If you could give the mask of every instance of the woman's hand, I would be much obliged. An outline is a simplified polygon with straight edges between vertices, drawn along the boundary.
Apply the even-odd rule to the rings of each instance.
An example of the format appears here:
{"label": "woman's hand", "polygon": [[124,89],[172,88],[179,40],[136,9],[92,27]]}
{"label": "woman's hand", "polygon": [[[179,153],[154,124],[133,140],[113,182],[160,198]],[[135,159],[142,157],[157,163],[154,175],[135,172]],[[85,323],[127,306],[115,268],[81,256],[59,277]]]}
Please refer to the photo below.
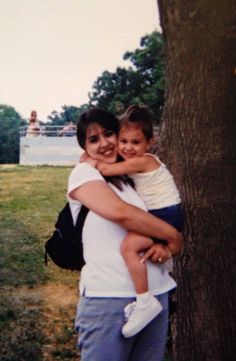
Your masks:
{"label": "woman's hand", "polygon": [[89,164],[93,167],[96,167],[97,163],[97,160],[94,159],[89,156],[87,152],[85,152],[81,154],[80,159],[80,163],[81,163],[85,162]]}
{"label": "woman's hand", "polygon": [[168,259],[172,257],[172,255],[170,251],[167,246],[160,244],[154,244],[146,251],[141,260],[141,263],[144,263],[148,259],[155,263],[163,263],[167,261]]}

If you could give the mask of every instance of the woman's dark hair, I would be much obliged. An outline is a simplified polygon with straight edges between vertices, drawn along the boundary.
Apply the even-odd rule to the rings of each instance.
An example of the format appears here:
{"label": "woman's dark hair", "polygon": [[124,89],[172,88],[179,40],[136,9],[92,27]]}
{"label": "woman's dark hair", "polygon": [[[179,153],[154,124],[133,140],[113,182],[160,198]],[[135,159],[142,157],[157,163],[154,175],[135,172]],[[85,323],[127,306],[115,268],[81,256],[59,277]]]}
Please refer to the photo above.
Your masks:
{"label": "woman's dark hair", "polygon": [[[111,112],[99,107],[95,107],[81,114],[78,120],[77,125],[77,129],[76,133],[78,142],[81,147],[85,150],[86,136],[87,130],[90,125],[94,123],[99,124],[103,128],[107,130],[112,130],[118,136],[120,125],[119,127],[119,122],[117,118]],[[122,184],[128,184],[134,187],[133,181],[127,176],[104,176],[107,182],[109,182],[116,186],[118,189],[122,190]],[[122,159],[118,158],[117,160],[119,161]]]}
{"label": "woman's dark hair", "polygon": [[132,125],[136,125],[140,127],[145,136],[147,140],[150,140],[153,136],[153,121],[152,116],[150,112],[146,106],[131,105],[131,106],[127,108],[127,109],[120,118],[120,127]]}
{"label": "woman's dark hair", "polygon": [[117,136],[119,132],[119,122],[117,118],[110,112],[102,108],[96,107],[95,107],[81,114],[77,123],[77,139],[80,146],[84,149],[85,149],[86,134],[88,128],[92,123],[96,123],[98,124],[103,128],[108,130],[112,130]]}

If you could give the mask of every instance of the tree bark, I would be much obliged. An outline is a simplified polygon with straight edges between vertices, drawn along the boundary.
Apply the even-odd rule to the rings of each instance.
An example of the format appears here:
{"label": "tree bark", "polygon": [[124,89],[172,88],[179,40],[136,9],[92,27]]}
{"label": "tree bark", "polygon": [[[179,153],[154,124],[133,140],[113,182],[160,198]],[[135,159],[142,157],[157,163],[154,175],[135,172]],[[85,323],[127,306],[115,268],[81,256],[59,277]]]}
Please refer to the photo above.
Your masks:
{"label": "tree bark", "polygon": [[236,180],[236,15],[236,0],[191,0],[158,0],[161,23],[165,40],[167,64],[167,85],[159,145],[161,157],[167,164],[174,175],[182,197],[186,218],[185,235],[185,248],[181,255],[176,259],[174,275],[179,285],[176,292],[177,302],[177,310],[172,321],[172,358],[176,361],[232,361],[236,359]]}

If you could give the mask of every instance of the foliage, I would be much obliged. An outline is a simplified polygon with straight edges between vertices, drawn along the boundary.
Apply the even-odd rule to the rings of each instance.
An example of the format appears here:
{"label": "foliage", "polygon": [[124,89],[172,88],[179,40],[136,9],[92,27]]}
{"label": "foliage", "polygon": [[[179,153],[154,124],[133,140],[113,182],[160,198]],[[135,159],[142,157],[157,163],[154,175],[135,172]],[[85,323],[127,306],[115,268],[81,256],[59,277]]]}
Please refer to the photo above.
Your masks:
{"label": "foliage", "polygon": [[25,123],[23,119],[21,118],[19,114],[13,107],[5,105],[0,105],[0,164],[9,163],[18,163],[19,159],[19,127]]}
{"label": "foliage", "polygon": [[105,70],[99,78],[95,82],[93,86],[93,91],[89,94],[90,98],[90,104],[104,107],[113,112],[118,113],[122,112],[125,108],[132,104],[144,104],[148,106],[155,117],[157,124],[159,121],[164,100],[164,89],[165,85],[164,70],[164,61],[163,42],[162,35],[156,31],[141,38],[140,47],[132,52],[126,52],[123,58],[130,61],[132,66],[127,69],[118,67],[114,73]]}
{"label": "foliage", "polygon": [[54,111],[48,116],[49,122],[45,124],[55,125],[59,126],[60,125],[64,125],[70,122],[76,123],[78,118],[82,112],[83,113],[88,107],[88,104],[84,104],[79,107],[73,106],[68,106],[66,105],[62,106],[62,111],[60,112]]}
{"label": "foliage", "polygon": [[102,76],[97,79],[93,87],[94,89],[93,93],[90,95],[90,99],[91,105],[97,105],[105,108],[113,112],[117,113],[121,112],[130,104],[132,100],[138,103],[139,99],[139,94],[143,91],[142,86],[142,76],[137,72],[132,69],[125,69],[118,67],[115,73],[111,73],[107,71],[103,72]]}

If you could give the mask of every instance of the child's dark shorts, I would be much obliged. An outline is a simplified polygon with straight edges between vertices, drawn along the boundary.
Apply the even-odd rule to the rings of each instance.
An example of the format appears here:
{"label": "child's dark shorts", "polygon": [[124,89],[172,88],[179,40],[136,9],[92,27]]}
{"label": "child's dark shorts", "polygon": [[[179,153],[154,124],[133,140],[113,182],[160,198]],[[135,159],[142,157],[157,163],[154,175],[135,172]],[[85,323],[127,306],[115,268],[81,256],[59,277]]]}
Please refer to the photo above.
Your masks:
{"label": "child's dark shorts", "polygon": [[[180,232],[183,230],[184,222],[184,220],[182,208],[181,204],[176,204],[178,205],[174,205],[159,209],[148,210],[150,211],[148,212],[159,218],[165,221],[174,227]],[[155,243],[163,243],[163,240],[155,239],[157,238],[152,238]]]}

